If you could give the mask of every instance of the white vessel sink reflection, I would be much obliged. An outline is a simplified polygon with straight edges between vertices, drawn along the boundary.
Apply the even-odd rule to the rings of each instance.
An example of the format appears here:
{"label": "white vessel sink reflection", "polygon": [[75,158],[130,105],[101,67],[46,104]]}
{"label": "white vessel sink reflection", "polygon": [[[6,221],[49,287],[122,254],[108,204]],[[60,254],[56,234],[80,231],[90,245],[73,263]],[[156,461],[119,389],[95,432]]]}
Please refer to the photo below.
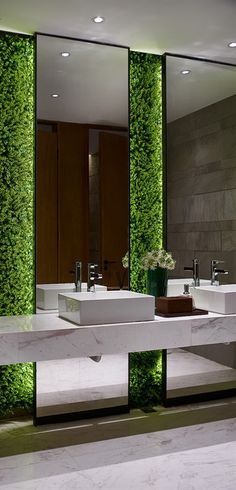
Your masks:
{"label": "white vessel sink reflection", "polygon": [[155,297],[144,294],[137,293],[129,291],[120,290],[118,291],[108,291],[104,292],[100,291],[83,293],[73,293],[59,294],[59,317],[80,325],[89,325],[113,323],[122,323],[139,321],[154,320],[155,301]]}
{"label": "white vessel sink reflection", "polygon": [[[56,284],[40,284],[36,286],[36,307],[45,310],[58,310],[58,294],[61,293],[71,292],[75,292],[75,283],[60,283]],[[96,285],[95,288],[100,291],[106,291],[108,287],[100,285]],[[82,283],[82,291],[87,291],[87,283]]]}
{"label": "white vessel sink reflection", "polygon": [[230,285],[208,286],[202,286],[191,289],[196,308],[205,309],[216,313],[227,314],[232,314],[236,313],[236,284],[228,284]]}
{"label": "white vessel sink reflection", "polygon": [[[192,285],[193,283],[193,279],[191,278],[182,278],[178,279],[169,279],[168,282],[167,292],[167,296],[177,296],[183,294],[184,288],[184,284],[187,284]],[[208,280],[200,279],[200,285],[205,286],[210,285],[212,281]]]}

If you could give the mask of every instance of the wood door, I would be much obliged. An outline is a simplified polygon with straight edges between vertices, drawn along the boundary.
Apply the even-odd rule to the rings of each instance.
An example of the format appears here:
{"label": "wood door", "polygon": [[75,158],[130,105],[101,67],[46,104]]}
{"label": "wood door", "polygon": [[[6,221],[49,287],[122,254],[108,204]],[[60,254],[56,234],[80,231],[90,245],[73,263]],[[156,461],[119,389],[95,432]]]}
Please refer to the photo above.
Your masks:
{"label": "wood door", "polygon": [[[88,178],[88,129],[80,124],[68,123],[58,123],[58,209],[59,239],[58,246],[59,282],[73,282],[73,276],[71,272],[76,260],[81,260],[85,265],[88,260],[88,211],[89,207]],[[86,274],[86,267],[83,268],[83,280],[87,279]]]}
{"label": "wood door", "polygon": [[57,211],[57,138],[56,125],[42,125],[43,129],[39,129],[37,133],[37,151],[36,174],[36,276],[37,284],[48,283],[57,283],[58,279],[57,270],[57,244],[58,234]]}
{"label": "wood door", "polygon": [[122,267],[122,258],[128,250],[129,216],[128,193],[128,136],[110,132],[101,132],[99,135],[99,155],[100,177],[100,207],[101,211],[100,226],[101,261],[103,272],[103,283],[110,287],[119,288],[128,286],[128,271]]}

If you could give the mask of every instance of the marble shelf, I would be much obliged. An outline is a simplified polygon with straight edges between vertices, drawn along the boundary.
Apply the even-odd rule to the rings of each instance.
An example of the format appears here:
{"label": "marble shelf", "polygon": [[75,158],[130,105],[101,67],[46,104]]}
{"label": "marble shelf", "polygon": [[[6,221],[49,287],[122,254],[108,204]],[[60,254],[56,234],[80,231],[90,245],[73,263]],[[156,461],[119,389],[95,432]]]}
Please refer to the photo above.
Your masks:
{"label": "marble shelf", "polygon": [[236,342],[236,315],[222,315],[213,313],[196,317],[168,318],[155,317],[152,321],[100,325],[78,326],[58,317],[57,313],[46,313],[41,315],[6,317],[0,317],[0,365],[22,362],[53,360],[134,352],[201,345],[232,342]]}

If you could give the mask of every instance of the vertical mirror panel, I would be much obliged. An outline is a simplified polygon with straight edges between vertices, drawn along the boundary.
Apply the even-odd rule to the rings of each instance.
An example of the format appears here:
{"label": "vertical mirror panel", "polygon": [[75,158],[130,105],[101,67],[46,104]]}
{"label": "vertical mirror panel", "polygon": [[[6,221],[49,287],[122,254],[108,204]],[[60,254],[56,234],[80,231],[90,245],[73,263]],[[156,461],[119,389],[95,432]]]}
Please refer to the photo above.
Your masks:
{"label": "vertical mirror panel", "polygon": [[128,374],[128,368],[127,355],[111,356],[107,355],[102,357],[100,361],[96,362],[89,358],[72,359],[60,361],[47,361],[37,363],[37,399],[36,415],[37,419],[46,417],[77,413],[87,413],[96,410],[104,410],[116,407],[119,412],[119,407],[127,406],[128,402],[128,388],[127,384]]}
{"label": "vertical mirror panel", "polygon": [[167,398],[174,400],[189,396],[208,395],[212,393],[224,394],[228,390],[235,390],[236,386],[236,343],[228,344],[216,344],[196,346],[191,348],[175,349],[168,350],[167,355]]}
{"label": "vertical mirror panel", "polygon": [[[183,283],[192,283],[192,273],[185,271],[183,267],[191,267],[193,258],[199,259],[200,286],[211,287],[212,274],[211,260],[220,261],[220,273],[215,278],[217,284],[236,284],[236,92],[236,67],[217,63],[171,56],[166,57],[167,140],[167,244],[176,261],[176,267],[170,276],[179,280],[179,290],[177,294],[183,294]],[[212,336],[208,339],[204,337],[210,344],[184,349],[173,349],[167,353],[167,398],[175,398],[210,392],[223,392],[236,387],[235,344],[217,344],[217,337]],[[193,301],[197,308],[204,308],[197,301],[192,290]],[[210,310],[206,302],[204,310]]]}
{"label": "vertical mirror panel", "polygon": [[[177,262],[173,275],[179,278],[187,277],[190,273],[184,272],[184,267],[190,265],[195,255],[200,261],[200,274],[202,279],[210,280],[210,259],[225,260],[224,266],[230,274],[221,276],[221,282],[236,283],[236,277],[236,178],[236,67],[173,57],[167,57],[167,131],[168,151],[167,167],[168,247],[173,253]],[[184,69],[190,72],[185,75],[181,73]]]}
{"label": "vertical mirror panel", "polygon": [[[82,263],[81,290],[88,291],[88,263],[98,264],[97,272],[103,276],[94,287],[98,290],[128,289],[128,269],[123,266],[122,260],[128,249],[129,212],[128,191],[129,160],[128,153],[128,49],[43,35],[37,35],[37,154],[36,177],[36,229],[37,249],[36,260],[37,282],[37,314],[49,313],[58,314],[58,292],[75,292],[76,281],[76,262]],[[78,359],[38,363],[36,372],[37,396],[36,416],[40,417],[127,405],[128,395],[128,356],[102,356],[98,363],[91,359]],[[48,383],[47,372],[53,383]]]}
{"label": "vertical mirror panel", "polygon": [[122,266],[122,258],[128,249],[128,49],[38,35],[37,40],[37,118],[38,122],[37,163],[37,284],[64,283],[74,283],[74,265],[76,260],[83,261],[83,280],[87,282],[87,262],[97,261],[104,276],[102,282],[108,287],[120,288],[127,284],[127,273]]}

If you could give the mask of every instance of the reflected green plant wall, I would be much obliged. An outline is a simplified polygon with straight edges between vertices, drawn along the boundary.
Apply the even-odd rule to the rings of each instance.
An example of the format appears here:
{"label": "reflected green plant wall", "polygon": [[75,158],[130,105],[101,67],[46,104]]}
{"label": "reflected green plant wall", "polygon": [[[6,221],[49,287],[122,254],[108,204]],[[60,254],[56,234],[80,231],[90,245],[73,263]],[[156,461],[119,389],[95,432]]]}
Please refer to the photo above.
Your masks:
{"label": "reflected green plant wall", "polygon": [[[0,32],[0,177],[0,315],[14,315],[31,314],[34,310],[35,273],[34,268],[34,38],[20,35],[13,33]],[[0,366],[0,416],[16,408],[28,408],[32,406],[33,392],[33,369],[31,364]]]}
{"label": "reflected green plant wall", "polygon": [[[153,54],[130,52],[130,59],[130,288],[134,291],[146,293],[146,272],[141,269],[141,259],[146,252],[162,246],[163,242],[163,173],[162,150],[162,58]],[[139,407],[154,405],[162,400],[162,354],[160,350],[147,352],[130,354],[130,406]]]}

